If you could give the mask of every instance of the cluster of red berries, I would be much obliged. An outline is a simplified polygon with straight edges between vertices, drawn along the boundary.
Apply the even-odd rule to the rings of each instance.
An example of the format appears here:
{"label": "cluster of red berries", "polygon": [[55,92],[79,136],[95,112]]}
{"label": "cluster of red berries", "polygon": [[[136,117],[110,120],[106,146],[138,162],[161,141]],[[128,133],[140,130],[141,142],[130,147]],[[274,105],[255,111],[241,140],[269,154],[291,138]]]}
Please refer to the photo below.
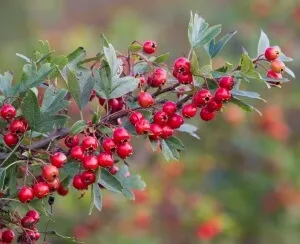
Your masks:
{"label": "cluster of red berries", "polygon": [[[280,60],[277,58],[279,57],[281,52],[279,48],[277,47],[268,47],[265,51],[264,57],[271,63],[270,68],[270,69],[267,73],[267,77],[275,79],[282,79],[282,74],[285,70],[285,64]],[[270,84],[278,85],[280,84],[280,82],[278,83],[276,82],[269,82]]]}
{"label": "cluster of red berries", "polygon": [[178,81],[182,84],[191,84],[193,81],[193,74],[192,76],[190,61],[187,59],[183,57],[179,57],[181,58],[176,59],[173,65],[173,73],[174,77],[178,79]]}
{"label": "cluster of red berries", "polygon": [[13,230],[9,229],[7,229],[2,232],[1,228],[0,231],[0,244],[9,244],[13,242],[15,238],[15,234]]}
{"label": "cluster of red berries", "polygon": [[23,118],[16,118],[17,112],[15,108],[10,104],[4,104],[1,108],[0,113],[2,118],[8,122],[8,126],[7,131],[4,135],[3,138],[5,143],[8,147],[12,147],[16,145],[19,141],[19,137],[23,135],[29,128],[27,121]]}
{"label": "cluster of red berries", "polygon": [[18,238],[18,242],[25,243],[35,243],[35,241],[38,241],[40,237],[40,233],[38,231],[35,227],[35,225],[39,222],[40,218],[40,216],[38,212],[34,210],[31,210],[26,213],[26,214],[21,220],[21,224],[24,229],[23,233],[20,234]]}

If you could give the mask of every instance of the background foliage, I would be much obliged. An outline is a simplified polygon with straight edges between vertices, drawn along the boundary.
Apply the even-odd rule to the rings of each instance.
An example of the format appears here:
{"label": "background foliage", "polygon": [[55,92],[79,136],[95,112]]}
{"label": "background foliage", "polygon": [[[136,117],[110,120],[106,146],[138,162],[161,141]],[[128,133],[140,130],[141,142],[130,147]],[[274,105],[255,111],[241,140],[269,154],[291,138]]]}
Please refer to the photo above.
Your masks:
{"label": "background foliage", "polygon": [[[146,151],[136,149],[136,153],[130,162],[133,172],[139,171],[147,183],[147,191],[136,193],[138,199],[134,202],[104,193],[103,211],[87,217],[89,200],[88,196],[78,201],[79,195],[75,193],[65,198],[56,198],[54,215],[56,222],[49,225],[64,235],[74,235],[85,240],[89,243],[179,243],[292,243],[298,243],[300,236],[300,213],[299,148],[300,144],[299,115],[300,109],[298,99],[299,83],[295,80],[285,85],[280,91],[262,87],[262,95],[269,103],[258,101],[255,105],[263,112],[263,118],[253,113],[247,114],[233,106],[227,106],[223,114],[219,114],[217,119],[208,124],[195,119],[193,122],[199,126],[200,141],[187,136],[182,138],[188,150],[182,154],[181,163],[165,162],[161,155],[153,155],[148,145],[135,145],[135,147],[146,147]],[[256,53],[256,46],[261,28],[267,32],[271,40],[276,40],[286,55],[296,58],[292,68],[298,77],[297,68],[300,64],[299,34],[300,30],[300,2],[293,0],[223,0],[202,1],[197,0],[175,1],[143,1],[123,0],[105,1],[56,0],[50,1],[29,0],[25,1],[7,1],[2,4],[0,11],[0,28],[1,32],[0,51],[2,57],[0,61],[1,73],[8,70],[20,70],[23,62],[15,55],[15,51],[29,56],[39,39],[49,40],[51,47],[59,52],[68,53],[79,46],[90,47],[87,51],[90,57],[99,49],[100,32],[104,32],[110,41],[120,50],[125,50],[133,40],[153,39],[158,41],[160,53],[170,52],[173,56],[168,60],[172,60],[188,50],[188,41],[186,31],[190,9],[198,12],[212,25],[223,23],[223,34],[236,30],[238,32],[214,62],[214,67],[221,65],[226,57],[228,62],[234,62],[242,51],[241,46],[245,47],[251,53]],[[221,223],[221,234],[209,241],[201,241],[197,238],[196,231],[199,225],[211,219],[218,219]],[[65,240],[54,239],[53,243],[69,243]],[[204,51],[199,59],[208,60]]]}

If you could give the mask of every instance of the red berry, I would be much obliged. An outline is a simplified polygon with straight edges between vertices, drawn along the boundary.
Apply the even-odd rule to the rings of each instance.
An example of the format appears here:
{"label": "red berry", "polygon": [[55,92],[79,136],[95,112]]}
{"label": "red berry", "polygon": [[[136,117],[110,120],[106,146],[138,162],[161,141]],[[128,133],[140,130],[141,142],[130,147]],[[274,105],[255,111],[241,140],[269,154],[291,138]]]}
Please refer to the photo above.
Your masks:
{"label": "red berry", "polygon": [[30,128],[26,119],[22,117],[18,119],[18,120],[22,121],[26,129],[26,130],[30,130]]}
{"label": "red berry", "polygon": [[35,233],[34,240],[37,241],[40,239],[40,233],[36,231],[35,230],[34,235]]}
{"label": "red berry", "polygon": [[159,111],[155,113],[153,119],[155,123],[160,125],[162,126],[166,125],[168,120],[168,116],[167,113],[166,113],[163,111]]}
{"label": "red berry", "polygon": [[109,170],[109,172],[113,175],[115,175],[119,170],[119,168],[115,165],[113,165]]}
{"label": "red berry", "polygon": [[211,100],[207,105],[208,110],[212,112],[217,111],[221,109],[223,104],[221,103],[223,102],[219,102],[214,99],[216,98],[212,98]]}
{"label": "red berry", "polygon": [[167,81],[167,72],[165,70],[161,68],[157,68],[152,75],[148,77],[148,81],[147,81],[150,86],[155,87],[160,87],[164,85]]}
{"label": "red berry", "polygon": [[132,145],[128,143],[124,143],[124,144],[119,145],[117,149],[117,153],[119,157],[124,159],[128,157],[133,154],[133,150]]}
{"label": "red berry", "polygon": [[81,176],[83,182],[87,185],[93,184],[96,180],[96,176],[95,176],[94,172],[90,171],[84,171]]}
{"label": "red berry", "polygon": [[75,189],[80,190],[84,190],[88,188],[87,184],[84,183],[81,175],[75,175],[73,179],[73,185]]}
{"label": "red berry", "polygon": [[157,45],[158,44],[154,41],[148,40],[150,41],[145,41],[143,44],[143,52],[145,52],[147,54],[152,54],[156,51]]}
{"label": "red berry", "polygon": [[96,170],[98,167],[98,161],[96,156],[90,155],[85,157],[84,156],[83,162],[82,160],[83,166],[84,168],[88,170]]}
{"label": "red berry", "polygon": [[10,104],[4,104],[1,108],[1,109],[0,113],[2,118],[8,120],[14,118],[16,115],[16,109]]}
{"label": "red berry", "polygon": [[234,85],[234,81],[233,77],[229,76],[225,76],[221,78],[220,78],[219,82],[219,86],[222,88],[224,88],[228,90],[231,90],[232,89]]}
{"label": "red berry", "polygon": [[69,148],[72,148],[79,145],[80,141],[78,135],[70,136],[68,135],[65,139],[64,141],[66,146]]}
{"label": "red berry", "polygon": [[207,107],[205,107],[201,109],[200,114],[201,119],[205,121],[209,121],[213,119],[215,116],[215,112],[213,112],[209,111]]}
{"label": "red berry", "polygon": [[12,243],[15,238],[15,234],[12,230],[9,229],[5,230],[2,234],[2,241],[7,244]]}
{"label": "red berry", "polygon": [[274,79],[282,79],[282,74],[281,73],[277,73],[271,70],[270,69],[267,73],[267,77]]}
{"label": "red berry", "polygon": [[112,99],[109,99],[108,102],[109,107],[112,113],[116,112],[122,109],[124,104],[123,99],[121,98],[116,98]]}
{"label": "red berry", "polygon": [[100,97],[98,97],[99,104],[102,106],[105,104],[106,100],[104,98]]}
{"label": "red berry", "polygon": [[145,119],[142,119],[138,121],[135,125],[135,129],[137,133],[141,135],[144,134],[148,133],[150,130],[150,125],[149,121]]}
{"label": "red berry", "polygon": [[116,128],[113,133],[113,139],[116,144],[122,143],[125,142],[130,141],[131,136],[130,135],[126,129],[122,127],[118,127],[120,128]]}
{"label": "red berry", "polygon": [[65,164],[67,161],[67,157],[64,153],[60,152],[58,152],[54,153],[50,158],[50,161],[52,165],[56,166],[58,168],[62,168]]}
{"label": "red berry", "polygon": [[134,112],[130,115],[129,119],[132,125],[135,125],[139,120],[144,118],[143,114],[139,112]]}
{"label": "red berry", "polygon": [[98,158],[98,164],[99,166],[107,168],[108,167],[112,167],[114,164],[114,160],[111,154],[106,152],[102,152],[98,155],[97,160]]}
{"label": "red berry", "polygon": [[59,188],[60,184],[60,182],[59,178],[54,179],[52,182],[47,182],[48,186],[49,186],[50,192],[54,192],[55,191]]}
{"label": "red berry", "polygon": [[13,134],[10,132],[9,132],[5,134],[3,138],[5,143],[8,147],[10,147],[14,146],[18,143],[19,139],[17,135]]}
{"label": "red berry", "polygon": [[191,118],[195,116],[197,112],[197,107],[193,104],[186,104],[182,109],[182,115],[186,118]]}
{"label": "red berry", "polygon": [[26,215],[27,216],[32,217],[36,223],[39,222],[40,218],[40,217],[39,213],[35,210],[31,210],[27,212]]}
{"label": "red berry", "polygon": [[164,126],[162,128],[162,133],[161,138],[166,139],[172,136],[174,132],[174,130],[168,125]]}
{"label": "red berry", "polygon": [[280,49],[277,47],[268,47],[265,51],[265,58],[269,61],[273,61],[279,57],[280,53]]}
{"label": "red berry", "polygon": [[82,146],[76,146],[72,148],[71,147],[70,153],[70,157],[75,160],[82,161],[82,160],[84,157],[84,152],[81,147]]}
{"label": "red berry", "polygon": [[89,102],[90,101],[91,101],[95,98],[97,94],[95,90],[93,90],[90,96]]}
{"label": "red berry", "polygon": [[163,105],[162,110],[169,116],[173,115],[177,110],[177,106],[176,103],[169,101],[168,101]]}
{"label": "red berry", "polygon": [[22,203],[29,202],[34,199],[34,193],[32,188],[24,186],[24,187],[21,188],[18,194],[18,198]]}
{"label": "red berry", "polygon": [[181,57],[176,59],[173,65],[173,69],[182,73],[185,72],[189,72],[190,70],[190,61],[187,59],[183,57]]}
{"label": "red berry", "polygon": [[85,137],[84,137],[82,141],[81,148],[85,151],[95,151],[97,150],[99,145],[97,139],[95,137],[87,136]]}
{"label": "red berry", "polygon": [[150,125],[150,131],[149,138],[152,140],[158,140],[162,134],[162,127],[159,125],[154,123]]}
{"label": "red berry", "polygon": [[[181,84],[191,84],[193,81],[193,77],[192,73],[188,72],[183,72],[185,73],[178,73],[176,76],[178,80]],[[173,73],[174,75],[174,72]]]}
{"label": "red berry", "polygon": [[169,117],[168,124],[172,129],[178,129],[184,122],[184,120],[182,116],[178,114],[174,114],[173,116]]}
{"label": "red berry", "polygon": [[202,89],[198,91],[193,97],[193,104],[198,107],[203,107],[205,105],[211,100],[212,96],[209,90],[205,89]]}
{"label": "red berry", "polygon": [[39,198],[40,199],[44,198],[45,197],[49,194],[50,190],[48,184],[45,182],[40,182],[38,183],[33,186],[33,190],[35,197]]}
{"label": "red berry", "polygon": [[149,93],[145,92],[142,91],[139,95],[138,98],[138,102],[141,107],[145,108],[149,107],[153,105],[154,101],[153,97]]}
{"label": "red berry", "polygon": [[62,183],[61,182],[57,190],[57,193],[62,196],[66,196],[68,194],[69,190],[67,187],[66,189]]}
{"label": "red berry", "polygon": [[57,178],[58,178],[59,174],[59,172],[58,168],[50,164],[49,165],[45,165],[42,170],[42,174],[46,181],[47,181],[51,182]]}
{"label": "red berry", "polygon": [[102,142],[102,146],[104,150],[105,151],[110,153],[115,151],[116,147],[117,146],[112,138],[105,138]]}
{"label": "red berry", "polygon": [[23,121],[19,120],[14,120],[12,123],[11,121],[10,128],[11,133],[16,134],[21,134],[21,135],[25,133],[26,129],[25,124],[24,125]]}
{"label": "red berry", "polygon": [[32,228],[36,222],[32,217],[28,216],[24,216],[21,220],[21,225],[25,228]]}
{"label": "red berry", "polygon": [[215,93],[215,96],[214,97],[217,102],[224,102],[228,101],[231,97],[230,91],[226,90],[228,89],[222,88],[218,88]]}
{"label": "red berry", "polygon": [[274,60],[271,64],[271,70],[277,73],[282,73],[285,69],[285,65],[282,61],[278,60]]}

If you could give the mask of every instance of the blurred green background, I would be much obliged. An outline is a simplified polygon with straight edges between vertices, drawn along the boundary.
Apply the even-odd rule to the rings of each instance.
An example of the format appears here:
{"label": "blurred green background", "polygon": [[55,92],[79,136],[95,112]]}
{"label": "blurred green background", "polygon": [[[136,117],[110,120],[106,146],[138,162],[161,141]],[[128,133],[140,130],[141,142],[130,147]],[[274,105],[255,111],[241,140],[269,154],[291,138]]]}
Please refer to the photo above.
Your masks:
{"label": "blurred green background", "polygon": [[[259,83],[250,87],[259,90],[268,103],[250,101],[263,113],[263,118],[254,113],[246,114],[236,107],[229,105],[210,123],[200,122],[198,117],[191,122],[199,126],[200,141],[185,135],[180,135],[188,150],[182,154],[181,162],[165,162],[159,154],[154,155],[146,142],[144,146],[148,150],[138,150],[131,162],[131,170],[141,174],[147,183],[147,190],[143,192],[136,192],[137,202],[132,202],[108,192],[104,193],[104,210],[88,217],[89,196],[77,201],[79,193],[74,191],[65,198],[57,197],[54,208],[54,222],[48,227],[66,236],[75,236],[87,243],[140,244],[192,244],[197,243],[240,244],[298,244],[300,239],[300,121],[299,84],[296,79],[280,88],[269,89]],[[100,32],[104,32],[117,49],[125,52],[131,41],[152,39],[158,42],[160,53],[171,52],[170,65],[175,58],[188,52],[187,28],[190,10],[196,11],[211,24],[223,24],[223,34],[235,30],[239,31],[214,62],[215,67],[221,66],[225,60],[237,65],[243,47],[247,49],[252,57],[256,55],[256,48],[261,28],[268,34],[272,43],[280,45],[285,54],[296,59],[289,67],[300,77],[300,0],[187,0],[183,1],[171,0],[153,0],[149,1],[135,0],[54,0],[50,1],[34,0],[12,1],[2,1],[0,11],[0,54],[0,71],[12,70],[18,78],[24,62],[14,54],[18,52],[30,56],[39,39],[48,40],[57,53],[68,53],[79,46],[84,46],[90,56],[98,52]],[[209,235],[211,228],[216,228],[217,235],[208,241],[203,238],[203,232]],[[53,238],[50,243],[69,243],[69,240]],[[200,58],[204,66],[207,59],[205,52],[201,50]],[[42,222],[40,230],[45,229]]]}

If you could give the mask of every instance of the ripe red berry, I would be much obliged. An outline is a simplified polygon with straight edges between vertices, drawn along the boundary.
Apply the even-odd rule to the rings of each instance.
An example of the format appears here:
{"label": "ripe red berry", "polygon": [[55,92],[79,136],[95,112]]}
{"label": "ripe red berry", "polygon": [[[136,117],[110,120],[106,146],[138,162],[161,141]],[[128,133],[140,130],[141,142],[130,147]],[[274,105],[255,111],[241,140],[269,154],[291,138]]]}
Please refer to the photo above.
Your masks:
{"label": "ripe red berry", "polygon": [[61,182],[57,190],[57,193],[62,196],[66,196],[68,194],[69,190],[68,188],[64,187],[64,186]]}
{"label": "ripe red berry", "polygon": [[265,58],[269,61],[273,61],[275,60],[279,57],[280,53],[280,49],[277,47],[268,47],[265,51]]}
{"label": "ripe red berry", "polygon": [[64,141],[66,146],[69,148],[72,148],[79,145],[80,141],[79,137],[77,136],[79,135],[70,136],[68,135],[65,139]]}
{"label": "ripe red berry", "polygon": [[166,113],[163,111],[159,111],[155,113],[153,119],[155,123],[160,125],[162,126],[166,125],[168,120],[168,116],[167,113]]}
{"label": "ripe red berry", "polygon": [[181,73],[177,73],[177,74],[173,72],[174,76],[176,75],[176,77],[181,84],[191,84],[193,81],[193,77],[192,73],[188,72]]}
{"label": "ripe red berry", "polygon": [[224,102],[228,101],[231,97],[231,95],[229,91],[227,89],[223,88],[218,88],[215,93],[215,96],[214,97],[217,102]]}
{"label": "ripe red berry", "polygon": [[10,128],[11,133],[21,135],[25,133],[26,129],[25,124],[24,125],[23,121],[19,120],[14,120],[12,123],[11,121]]}
{"label": "ripe red berry", "polygon": [[143,44],[143,52],[145,52],[147,54],[152,54],[156,51],[157,47],[157,43],[155,41],[147,40],[149,41],[145,41]]}
{"label": "ripe red berry", "polygon": [[278,60],[274,60],[271,64],[271,70],[277,73],[280,73],[284,72],[285,68],[285,65],[282,61]]}
{"label": "ripe red berry", "polygon": [[87,137],[84,137],[82,141],[81,148],[85,151],[95,151],[97,150],[99,145],[97,139],[95,137],[89,136],[85,136]]}
{"label": "ripe red berry", "polygon": [[75,160],[82,161],[82,160],[84,157],[84,152],[81,147],[82,146],[76,146],[72,148],[71,147],[70,153],[70,157]]}
{"label": "ripe red berry", "polygon": [[15,238],[15,234],[12,230],[8,229],[6,230],[2,233],[2,241],[7,244],[8,244],[12,243]]}
{"label": "ripe red berry", "polygon": [[186,118],[191,118],[195,116],[197,112],[197,107],[193,104],[186,104],[182,109],[182,115]]}
{"label": "ripe red berry", "polygon": [[95,98],[97,94],[95,90],[93,90],[90,96],[89,102],[90,101],[91,101]]}
{"label": "ripe red berry", "polygon": [[32,228],[36,222],[32,217],[28,216],[24,216],[21,220],[21,225],[25,228]]}
{"label": "ripe red berry", "polygon": [[177,106],[176,103],[175,103],[171,101],[168,101],[163,105],[162,110],[169,116],[173,115],[177,110]]}
{"label": "ripe red berry", "polygon": [[143,114],[139,112],[135,112],[131,113],[131,114],[129,118],[129,122],[130,121],[132,125],[135,125],[139,120],[144,118]]}
{"label": "ripe red berry", "polygon": [[157,140],[161,137],[162,133],[162,127],[159,125],[154,123],[150,125],[150,129],[149,138],[152,140]]}
{"label": "ripe red berry", "polygon": [[141,107],[145,108],[149,107],[153,105],[154,101],[153,97],[149,93],[145,92],[142,91],[139,95],[138,98],[138,102]]}
{"label": "ripe red berry", "polygon": [[1,109],[0,113],[2,118],[8,120],[14,118],[16,115],[16,109],[10,104],[4,104],[1,108]]}
{"label": "ripe red berry", "polygon": [[109,99],[108,102],[109,107],[112,113],[119,111],[123,108],[124,104],[124,102],[122,98],[121,97],[119,98]]}
{"label": "ripe red berry", "polygon": [[176,59],[173,65],[173,69],[180,72],[186,72],[190,71],[190,61],[187,59],[183,57],[181,57]]}
{"label": "ripe red berry", "polygon": [[45,179],[47,181],[51,182],[57,178],[58,178],[59,174],[59,172],[58,168],[50,164],[49,165],[45,165],[42,170],[42,175]]}
{"label": "ripe red berry", "polygon": [[164,126],[162,128],[162,133],[161,138],[166,139],[172,136],[174,132],[174,130],[168,125]]}
{"label": "ripe red berry", "polygon": [[221,109],[223,104],[221,103],[223,102],[219,102],[214,99],[216,98],[212,98],[211,100],[207,105],[208,110],[212,112],[217,111]]}
{"label": "ripe red berry", "polygon": [[105,138],[102,142],[102,146],[104,150],[105,151],[110,153],[115,151],[116,150],[116,146],[117,146],[112,138]]}
{"label": "ripe red berry", "polygon": [[24,186],[24,187],[21,188],[18,194],[18,198],[22,203],[29,202],[34,199],[34,193],[32,188]]}
{"label": "ripe red berry", "polygon": [[27,216],[32,217],[34,219],[35,223],[39,222],[40,218],[40,217],[39,213],[35,210],[31,210],[27,212],[26,215]]}
{"label": "ripe red berry", "polygon": [[113,133],[113,139],[116,144],[117,144],[130,141],[131,136],[130,135],[128,131],[124,128],[122,127],[118,127],[120,128],[116,128]]}
{"label": "ripe red berry", "polygon": [[209,121],[213,119],[215,116],[215,112],[213,112],[209,111],[207,107],[205,107],[201,109],[200,114],[201,119],[205,121]]}
{"label": "ripe red berry", "polygon": [[55,179],[51,182],[47,182],[48,186],[50,190],[50,192],[54,192],[55,191],[59,188],[60,184],[60,180],[61,179],[57,178]]}
{"label": "ripe red berry", "polygon": [[26,119],[22,117],[18,118],[18,120],[22,121],[26,129],[26,131],[30,130],[30,128]]}
{"label": "ripe red berry", "polygon": [[57,167],[58,168],[62,168],[65,164],[67,161],[67,157],[64,153],[60,152],[58,152],[54,153],[54,154],[50,156],[50,160],[51,164]]}
{"label": "ripe red berry", "polygon": [[40,199],[44,198],[45,197],[49,194],[50,190],[48,184],[45,182],[40,182],[38,183],[33,186],[33,190],[35,197],[39,198]]}
{"label": "ripe red berry", "polygon": [[145,119],[142,119],[138,121],[135,125],[135,129],[137,133],[141,135],[144,134],[148,133],[150,130],[150,125],[149,121]]}
{"label": "ripe red berry", "polygon": [[98,161],[96,156],[90,155],[85,157],[84,156],[83,162],[82,160],[83,166],[84,168],[88,170],[96,170],[98,167]]}
{"label": "ripe red berry", "polygon": [[198,107],[202,107],[204,106],[211,100],[212,96],[209,90],[205,89],[203,89],[199,90],[195,95],[194,93],[193,100],[194,101],[192,101],[194,105]]}
{"label": "ripe red berry", "polygon": [[228,90],[231,90],[232,89],[234,85],[234,81],[233,77],[229,76],[225,76],[221,78],[220,78],[219,82],[219,86],[222,88],[224,88]]}
{"label": "ripe red berry", "polygon": [[184,120],[182,116],[178,114],[174,114],[173,116],[169,117],[168,121],[168,125],[173,129],[178,129],[184,122]]}
{"label": "ripe red berry", "polygon": [[157,68],[152,75],[149,76],[147,82],[150,86],[155,87],[160,87],[164,85],[167,81],[167,73],[164,69],[160,68]]}
{"label": "ripe red berry", "polygon": [[75,189],[80,190],[84,190],[88,188],[87,184],[84,183],[81,175],[75,175],[73,179],[73,185]]}
{"label": "ripe red berry", "polygon": [[3,138],[5,143],[8,147],[10,147],[14,146],[18,143],[19,139],[17,135],[13,134],[10,132],[9,132],[5,134]]}
{"label": "ripe red berry", "polygon": [[270,69],[267,73],[267,77],[274,79],[282,79],[282,74],[281,73],[277,73],[271,70]]}
{"label": "ripe red berry", "polygon": [[98,155],[97,160],[98,158],[98,165],[105,168],[110,167],[112,167],[114,164],[114,160],[111,154],[106,152],[102,152]]}
{"label": "ripe red berry", "polygon": [[133,154],[133,149],[131,144],[129,143],[125,143],[120,145],[119,145],[117,149],[117,153],[119,157],[124,159],[128,157]]}
{"label": "ripe red berry", "polygon": [[34,240],[37,241],[40,239],[40,233],[36,231],[35,230],[34,235],[35,233]]}
{"label": "ripe red berry", "polygon": [[98,97],[99,104],[102,106],[105,104],[106,100],[104,98],[100,97]]}
{"label": "ripe red berry", "polygon": [[95,176],[94,172],[90,171],[84,171],[81,176],[83,182],[87,185],[93,184],[96,180],[96,176]]}
{"label": "ripe red berry", "polygon": [[109,172],[113,175],[115,175],[119,170],[119,168],[115,165],[113,165],[109,170]]}

